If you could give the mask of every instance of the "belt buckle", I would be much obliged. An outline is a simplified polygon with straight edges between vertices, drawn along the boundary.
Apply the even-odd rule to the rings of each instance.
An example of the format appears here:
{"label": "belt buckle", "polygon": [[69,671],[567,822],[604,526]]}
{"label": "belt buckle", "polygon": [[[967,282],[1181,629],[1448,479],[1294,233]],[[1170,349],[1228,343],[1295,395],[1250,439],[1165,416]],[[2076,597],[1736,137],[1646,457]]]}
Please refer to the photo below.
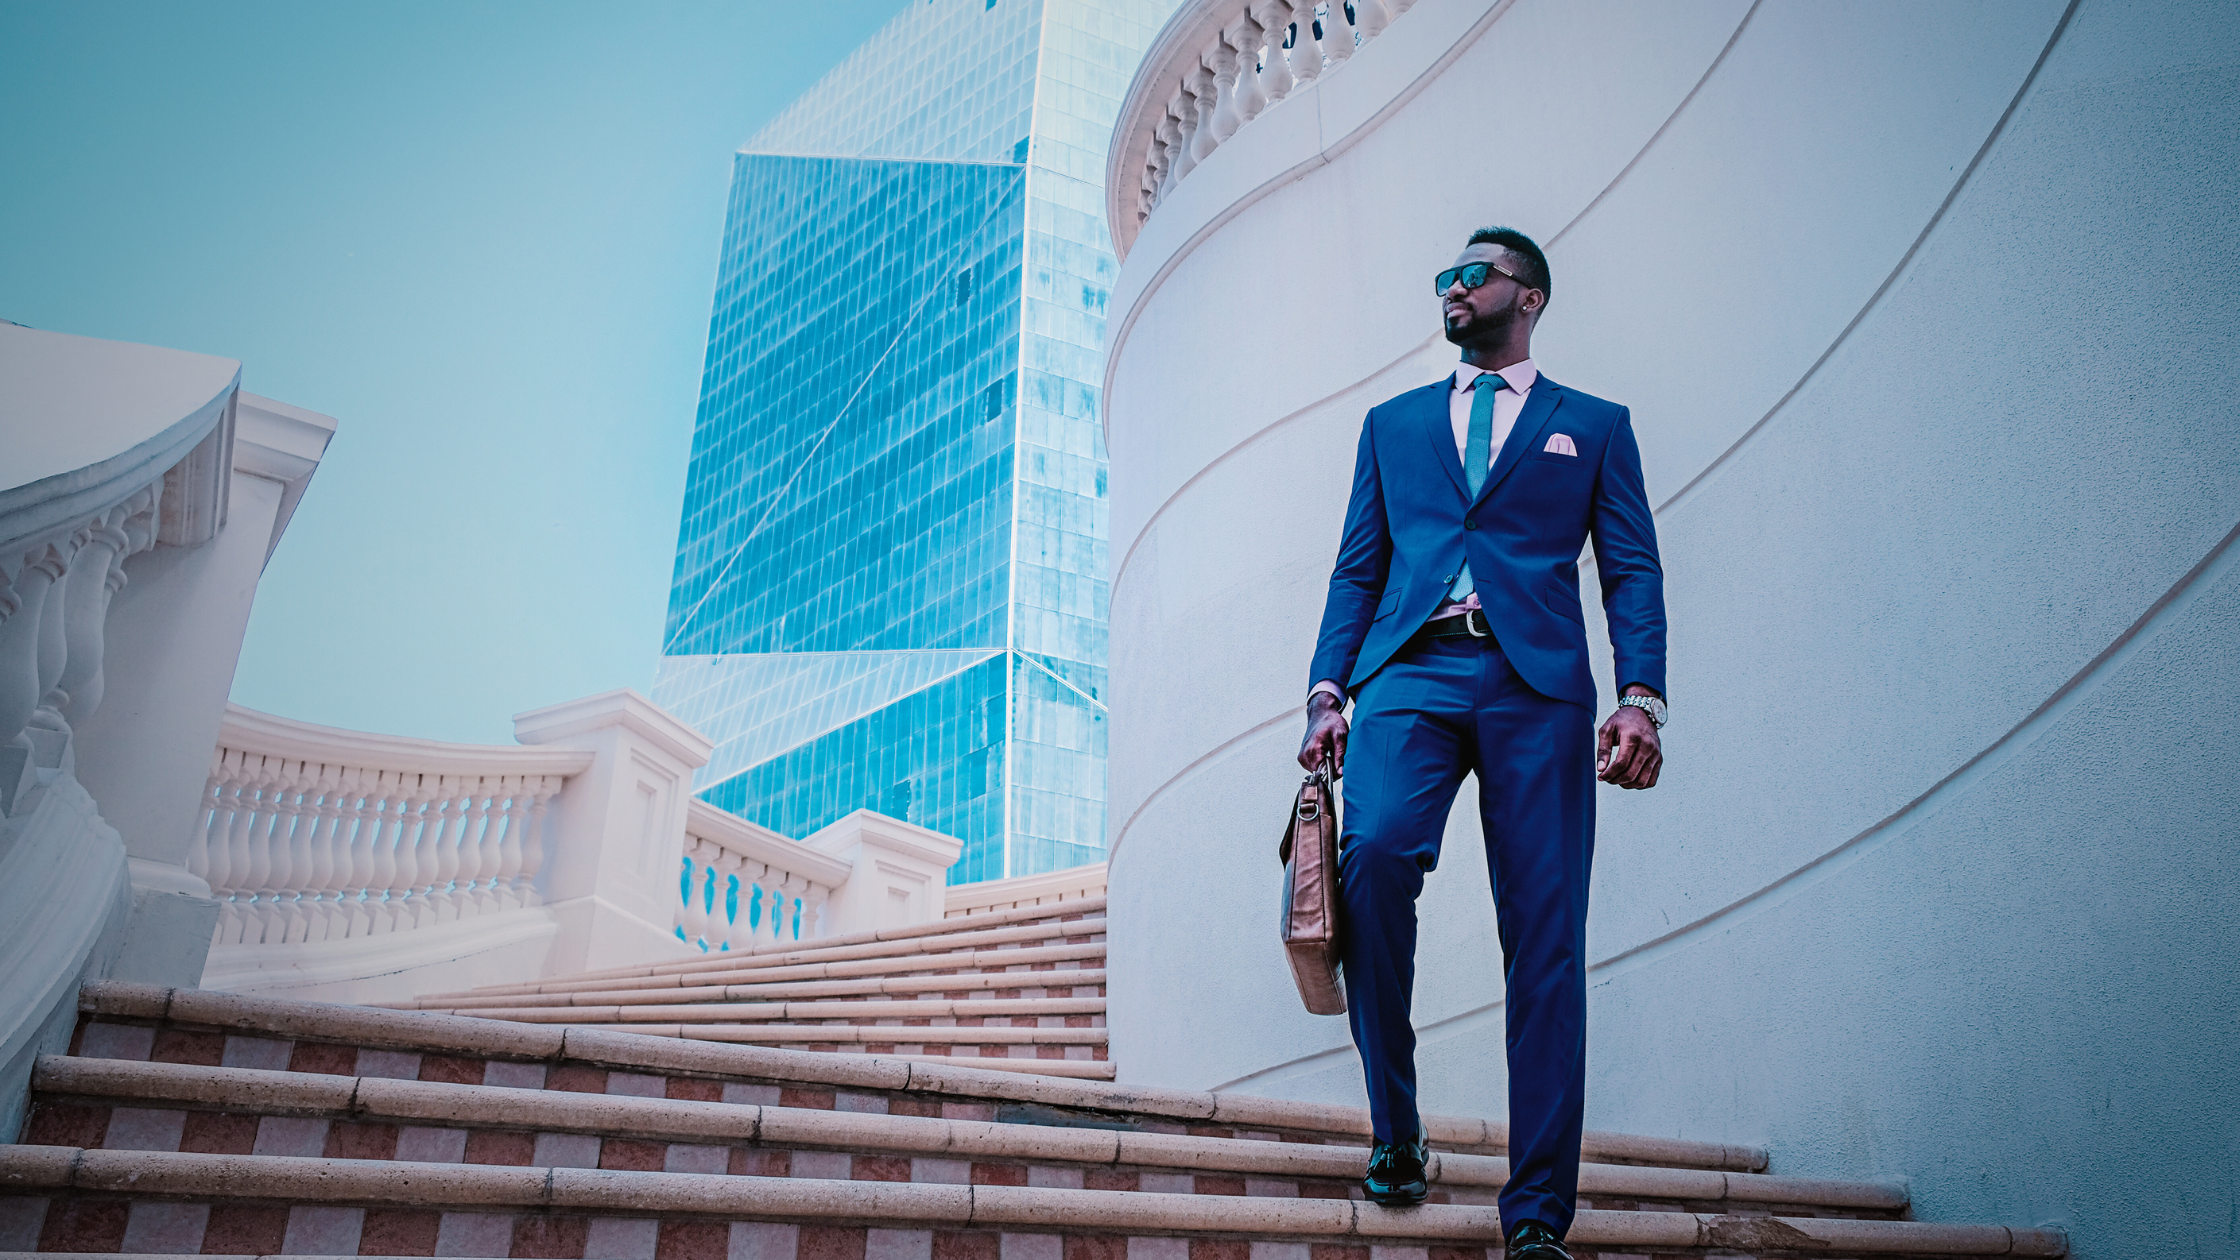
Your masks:
{"label": "belt buckle", "polygon": [[[1486,620],[1482,609],[1466,610],[1463,618],[1466,631],[1474,638],[1491,638],[1490,625]],[[1483,630],[1479,629],[1480,624],[1486,626]]]}

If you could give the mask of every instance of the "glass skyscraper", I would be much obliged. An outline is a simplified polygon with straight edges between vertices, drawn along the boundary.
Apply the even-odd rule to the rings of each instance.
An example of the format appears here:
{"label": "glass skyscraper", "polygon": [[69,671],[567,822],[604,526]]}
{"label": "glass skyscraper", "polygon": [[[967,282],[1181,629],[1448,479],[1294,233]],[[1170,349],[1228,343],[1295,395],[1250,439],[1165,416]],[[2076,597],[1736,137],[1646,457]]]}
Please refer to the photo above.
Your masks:
{"label": "glass skyscraper", "polygon": [[915,0],[754,137],[736,157],[656,698],[718,743],[695,788],[711,802],[795,838],[866,807],[963,840],[952,883],[1042,872],[1099,860],[1103,852],[1107,601],[1105,462],[1097,420],[1106,296],[1117,270],[1103,217],[1103,175],[1112,121],[1142,53],[1177,0]]}

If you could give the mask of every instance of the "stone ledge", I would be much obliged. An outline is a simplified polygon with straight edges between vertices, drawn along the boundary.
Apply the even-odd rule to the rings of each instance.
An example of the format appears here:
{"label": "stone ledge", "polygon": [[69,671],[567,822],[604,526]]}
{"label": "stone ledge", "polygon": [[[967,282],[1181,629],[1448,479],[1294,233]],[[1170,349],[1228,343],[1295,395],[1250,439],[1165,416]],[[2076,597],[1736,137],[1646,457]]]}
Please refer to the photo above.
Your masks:
{"label": "stone ledge", "polygon": [[[635,991],[669,987],[708,987],[718,982],[736,980],[743,984],[775,983],[779,981],[893,976],[898,973],[961,971],[980,968],[1024,966],[1104,957],[1107,948],[1102,942],[1077,945],[985,950],[964,955],[942,954],[907,955],[893,958],[807,963],[689,975],[680,974],[627,978]],[[423,996],[418,1002],[449,1005],[462,998],[594,992],[615,987],[617,979],[572,979]]]}
{"label": "stone ledge", "polygon": [[[85,1013],[192,1024],[244,1033],[276,1034],[388,1048],[425,1050],[518,1059],[570,1059],[605,1066],[915,1092],[1236,1125],[1259,1129],[1293,1129],[1362,1136],[1371,1133],[1367,1109],[1211,1093],[1039,1079],[1029,1069],[993,1069],[882,1057],[823,1054],[561,1025],[532,1025],[421,1012],[403,1012],[105,982],[84,987],[80,1007]],[[1632,1135],[1588,1132],[1583,1139],[1583,1154],[1596,1161],[1747,1171],[1762,1170],[1768,1161],[1763,1149]],[[1426,1129],[1436,1146],[1506,1148],[1506,1125],[1476,1117],[1425,1116]]]}
{"label": "stone ledge", "polygon": [[[1365,1147],[884,1114],[295,1072],[51,1056],[41,1061],[32,1085],[44,1096],[381,1122],[534,1129],[676,1143],[752,1143],[918,1156],[941,1155],[1038,1160],[1072,1164],[1355,1180],[1366,1165]],[[1596,1196],[1773,1204],[1888,1211],[1906,1207],[1904,1186],[1888,1182],[1847,1182],[1712,1171],[1588,1163],[1581,1167],[1581,1191]],[[1435,1151],[1430,1180],[1436,1185],[1498,1189],[1510,1176],[1506,1158]]]}
{"label": "stone ledge", "polygon": [[[855,979],[754,983],[657,988],[612,988],[552,993],[473,994],[473,1009],[548,1006],[614,1006],[688,1002],[808,1000],[856,996],[917,995],[938,992],[999,992],[1003,990],[1104,987],[1108,974],[1102,967],[1035,973],[992,972],[976,973],[961,972],[924,976],[882,974]],[[462,1000],[425,997],[408,1003],[374,1003],[385,1009],[454,1012],[470,1005]],[[960,980],[993,981],[989,983],[958,984]]]}
{"label": "stone ledge", "polygon": [[[730,1220],[809,1221],[822,1225],[1022,1226],[1030,1229],[1228,1235],[1324,1242],[1334,1239],[1476,1243],[1501,1235],[1494,1208],[1432,1205],[1396,1211],[1353,1200],[1260,1199],[1019,1187],[789,1179],[583,1169],[431,1164],[274,1156],[176,1154],[0,1146],[0,1188],[15,1195],[48,1191],[315,1204],[569,1210],[643,1216],[712,1216]],[[1971,1225],[1589,1210],[1580,1213],[1569,1236],[1575,1245],[1592,1248],[1800,1250],[1898,1255],[2061,1256],[2067,1241],[2058,1231]]]}

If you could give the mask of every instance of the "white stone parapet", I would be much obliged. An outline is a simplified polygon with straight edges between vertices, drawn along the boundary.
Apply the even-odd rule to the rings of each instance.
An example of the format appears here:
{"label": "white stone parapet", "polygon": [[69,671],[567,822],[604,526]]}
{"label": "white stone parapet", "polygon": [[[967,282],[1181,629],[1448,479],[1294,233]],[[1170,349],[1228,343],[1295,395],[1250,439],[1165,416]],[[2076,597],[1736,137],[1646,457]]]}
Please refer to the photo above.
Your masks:
{"label": "white stone parapet", "polygon": [[822,924],[825,933],[842,934],[899,928],[941,920],[946,902],[946,874],[961,852],[960,840],[868,810],[857,810],[806,838],[804,845],[848,863],[853,875],[834,891]]}
{"label": "white stone parapet", "polygon": [[406,998],[432,984],[501,982],[679,956],[675,872],[684,847],[691,772],[708,756],[708,742],[632,690],[620,690],[523,713],[514,719],[519,746],[467,745],[327,728],[230,706],[218,741],[188,867],[209,882],[222,904],[204,987],[356,1001]]}
{"label": "white stone parapet", "polygon": [[277,717],[230,705],[211,767],[206,815],[189,856],[188,870],[208,883],[223,905],[213,947],[304,944],[406,932],[541,905],[537,871],[543,860],[547,807],[568,780],[591,767],[594,755],[585,750],[471,746],[344,731]]}
{"label": "white stone parapet", "polygon": [[[1140,202],[1116,205],[1104,407],[1110,468],[1109,1043],[1121,1083],[1358,1103],[1363,1077],[1345,1024],[1301,1009],[1275,937],[1277,815],[1295,790],[1304,693],[1367,412],[1454,370],[1431,281],[1481,225],[1513,224],[1545,249],[1554,293],[1532,345],[1545,378],[1628,407],[1666,574],[1673,719],[1654,791],[1598,786],[1586,971],[1590,1124],[1770,1145],[1788,1172],[1824,1178],[1907,1168],[1924,1217],[2077,1222],[2077,1254],[2124,1254],[2136,1235],[2220,1237],[2240,1089],[2230,1068],[2240,972],[2240,808],[2219,701],[2240,684],[2240,396],[2230,364],[2240,273],[2216,247],[2240,229],[2240,16],[2230,5],[1932,4],[1419,0],[1381,35],[1218,142],[1139,219]],[[1463,791],[1421,897],[1412,1018],[1422,1104],[1498,1116],[1506,1109],[1504,960],[1476,791]],[[1137,162],[1187,70],[1222,83],[1209,32],[1242,5],[1186,4],[1144,66],[1112,153]],[[1606,715],[1615,688],[1592,554],[1550,576],[1588,592],[1582,614]],[[2079,296],[2116,241],[2124,300]],[[1116,166],[1107,192],[1124,203],[1143,190]]]}
{"label": "white stone parapet", "polygon": [[834,889],[848,881],[852,865],[694,798],[687,814],[685,851],[676,928],[679,937],[712,952],[747,950],[758,945],[823,936],[823,911]]}
{"label": "white stone parapet", "polygon": [[1141,225],[1173,188],[1239,129],[1301,87],[1339,68],[1414,4],[1413,0],[1195,0],[1176,10],[1148,52],[1123,103],[1108,152],[1105,186],[1109,222],[1117,254],[1124,258]]}
{"label": "white stone parapet", "polygon": [[69,993],[85,976],[188,983],[199,973],[215,905],[205,884],[182,867],[179,849],[262,566],[323,453],[333,420],[242,392],[237,361],[48,332],[0,321],[0,1128],[12,1132],[31,1058],[65,1046],[74,1017]]}
{"label": "white stone parapet", "polygon": [[840,934],[915,927],[960,914],[1101,896],[1102,866],[947,890],[946,875],[962,848],[957,839],[869,811],[856,811],[802,840],[791,839],[690,796],[691,773],[709,757],[709,741],[634,691],[622,690],[524,713],[514,719],[519,747],[469,745],[339,730],[229,706],[211,765],[201,817],[183,877],[207,882],[222,906],[202,987],[352,1002],[405,1000],[432,990],[515,983],[721,952],[750,952]]}
{"label": "white stone parapet", "polygon": [[0,816],[14,817],[35,808],[42,789],[67,767],[72,719],[81,721],[99,706],[105,687],[105,627],[111,601],[126,582],[125,559],[162,543],[190,547],[208,541],[223,524],[239,365],[192,355],[176,355],[187,379],[162,381],[147,392],[182,395],[162,400],[108,397],[114,415],[85,415],[78,372],[112,371],[111,344],[10,326],[0,340],[0,363],[9,376],[10,457],[0,475],[9,488],[0,489]]}

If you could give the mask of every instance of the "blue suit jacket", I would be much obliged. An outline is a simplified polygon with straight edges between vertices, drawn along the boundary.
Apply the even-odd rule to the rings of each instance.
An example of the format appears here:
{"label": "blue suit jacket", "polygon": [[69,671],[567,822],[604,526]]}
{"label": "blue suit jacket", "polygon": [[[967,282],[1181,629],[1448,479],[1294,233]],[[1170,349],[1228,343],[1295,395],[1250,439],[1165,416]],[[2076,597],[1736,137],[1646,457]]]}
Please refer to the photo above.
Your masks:
{"label": "blue suit jacket", "polygon": [[[1367,682],[1439,608],[1465,557],[1492,631],[1523,681],[1545,695],[1594,709],[1596,702],[1580,599],[1578,559],[1591,534],[1620,687],[1637,682],[1665,692],[1666,635],[1661,566],[1628,409],[1541,377],[1537,379],[1478,496],[1469,496],[1450,421],[1451,378],[1395,397],[1368,412],[1360,440],[1351,498],[1309,680],[1337,679],[1351,692]],[[1548,452],[1549,438],[1568,434],[1578,455]]]}

